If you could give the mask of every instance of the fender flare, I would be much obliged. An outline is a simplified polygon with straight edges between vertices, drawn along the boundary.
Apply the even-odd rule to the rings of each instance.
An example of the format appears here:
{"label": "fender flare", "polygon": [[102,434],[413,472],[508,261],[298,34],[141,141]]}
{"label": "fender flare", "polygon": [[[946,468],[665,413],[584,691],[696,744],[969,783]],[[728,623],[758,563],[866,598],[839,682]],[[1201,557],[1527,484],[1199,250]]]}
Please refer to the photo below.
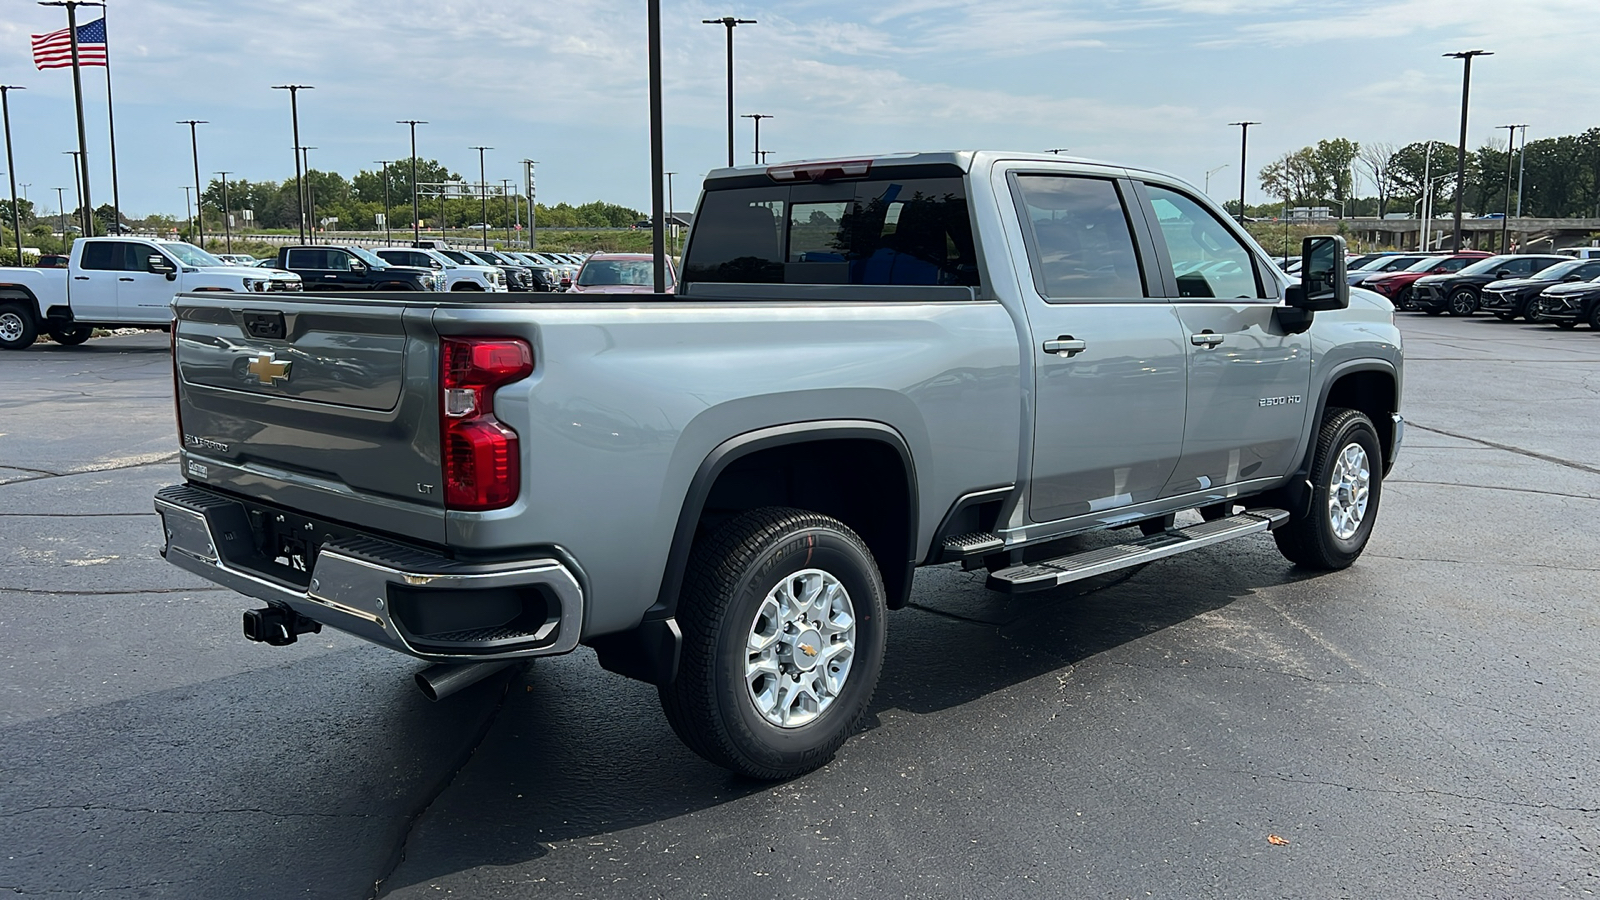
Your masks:
{"label": "fender flare", "polygon": [[1382,359],[1369,357],[1345,361],[1334,366],[1322,381],[1306,438],[1306,445],[1300,465],[1282,489],[1287,508],[1296,513],[1304,513],[1312,493],[1307,480],[1316,446],[1316,433],[1325,414],[1328,398],[1334,385],[1343,377],[1361,372],[1374,371],[1389,375],[1398,387],[1399,375],[1392,363]]}

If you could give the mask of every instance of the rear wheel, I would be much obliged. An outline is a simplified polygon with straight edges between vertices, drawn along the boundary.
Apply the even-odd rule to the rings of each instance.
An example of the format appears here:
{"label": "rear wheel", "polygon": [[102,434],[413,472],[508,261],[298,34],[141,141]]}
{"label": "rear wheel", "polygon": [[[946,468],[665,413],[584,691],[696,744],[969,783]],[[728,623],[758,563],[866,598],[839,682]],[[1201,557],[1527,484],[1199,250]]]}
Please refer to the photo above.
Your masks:
{"label": "rear wheel", "polygon": [[1588,314],[1587,321],[1591,329],[1600,330],[1600,300],[1591,305]]}
{"label": "rear wheel", "polygon": [[1498,311],[1494,313],[1496,318],[1502,321],[1512,321],[1516,316],[1510,312],[1502,312]]}
{"label": "rear wheel", "polygon": [[1381,492],[1382,454],[1376,430],[1368,416],[1356,410],[1329,408],[1319,430],[1309,481],[1314,487],[1308,512],[1297,514],[1273,533],[1279,550],[1290,561],[1305,568],[1325,570],[1348,568],[1361,554],[1369,538],[1377,514]]}
{"label": "rear wheel", "polygon": [[22,350],[32,345],[37,337],[37,327],[31,314],[24,308],[15,304],[0,306],[0,349],[11,350]]}
{"label": "rear wheel", "polygon": [[80,324],[74,324],[68,326],[53,328],[48,333],[52,340],[63,346],[77,346],[87,341],[92,335],[93,330],[91,326]]}
{"label": "rear wheel", "polygon": [[1448,312],[1453,316],[1471,316],[1476,311],[1478,303],[1476,295],[1470,290],[1463,288],[1455,291],[1448,296]]}
{"label": "rear wheel", "polygon": [[753,778],[778,780],[794,777],[824,765],[859,725],[875,690],[884,655],[886,600],[878,568],[864,542],[838,519],[797,509],[773,507],[745,512],[693,547],[676,617],[684,638],[677,679],[659,689],[662,707],[674,731],[689,748],[707,760]]}

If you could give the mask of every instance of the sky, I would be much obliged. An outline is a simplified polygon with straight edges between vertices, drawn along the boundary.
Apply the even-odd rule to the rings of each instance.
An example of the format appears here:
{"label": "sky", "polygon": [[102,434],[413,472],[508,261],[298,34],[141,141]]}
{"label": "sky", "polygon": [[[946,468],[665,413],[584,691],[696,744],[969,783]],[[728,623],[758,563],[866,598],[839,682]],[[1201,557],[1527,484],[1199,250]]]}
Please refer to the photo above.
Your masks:
{"label": "sky", "polygon": [[[1264,163],[1320,139],[1342,137],[1362,142],[1457,141],[1462,64],[1440,54],[1481,47],[1496,54],[1474,62],[1469,145],[1494,139],[1496,125],[1526,122],[1530,140],[1600,127],[1600,21],[1595,0],[970,0],[786,0],[662,0],[666,165],[675,172],[674,208],[690,209],[704,173],[726,164],[725,31],[700,20],[729,14],[759,21],[736,29],[736,113],[773,115],[760,123],[770,162],[915,150],[1066,148],[1071,155],[1158,168],[1184,177],[1220,198],[1238,196],[1240,119],[1250,119],[1249,202],[1265,201],[1255,177]],[[293,176],[289,100],[274,84],[301,82],[300,129],[314,167],[345,174],[408,155],[408,131],[394,120],[418,118],[418,154],[475,177],[478,145],[487,145],[488,180],[521,179],[520,159],[536,159],[540,203],[606,201],[648,210],[649,178],[645,0],[367,0],[107,0],[123,214],[184,214],[183,185],[194,183],[188,129],[176,120],[198,118],[201,178],[281,179]],[[28,36],[65,27],[65,11],[24,0],[0,0],[0,82],[27,87],[10,95],[16,174],[40,209],[55,209],[54,187],[74,184],[68,150],[77,149],[70,70],[34,70]],[[83,70],[93,200],[111,199],[104,69]],[[752,122],[741,118],[735,135],[739,162],[751,162]]]}

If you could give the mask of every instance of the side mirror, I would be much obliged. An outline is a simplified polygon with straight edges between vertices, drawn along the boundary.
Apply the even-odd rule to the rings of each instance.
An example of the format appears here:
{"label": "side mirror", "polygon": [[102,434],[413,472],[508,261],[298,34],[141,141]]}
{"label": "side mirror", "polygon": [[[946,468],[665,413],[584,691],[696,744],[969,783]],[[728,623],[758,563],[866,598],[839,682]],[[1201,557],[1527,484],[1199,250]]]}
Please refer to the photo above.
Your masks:
{"label": "side mirror", "polygon": [[1289,287],[1286,293],[1286,301],[1289,306],[1308,311],[1320,311],[1344,309],[1349,306],[1349,289],[1344,238],[1337,236],[1314,236],[1303,239],[1301,277],[1300,283]]}
{"label": "side mirror", "polygon": [[1507,279],[1512,277],[1512,273],[1508,270],[1501,270],[1497,272],[1495,277],[1502,280]]}
{"label": "side mirror", "polygon": [[147,260],[147,272],[158,274],[164,274],[169,281],[176,279],[176,268],[163,254],[151,254]]}
{"label": "side mirror", "polygon": [[1581,275],[1575,274],[1570,274],[1564,278],[1564,281],[1569,282],[1579,282],[1586,280]]}
{"label": "side mirror", "polygon": [[362,261],[358,259],[351,259],[349,271],[358,274],[365,274],[368,270],[368,266]]}

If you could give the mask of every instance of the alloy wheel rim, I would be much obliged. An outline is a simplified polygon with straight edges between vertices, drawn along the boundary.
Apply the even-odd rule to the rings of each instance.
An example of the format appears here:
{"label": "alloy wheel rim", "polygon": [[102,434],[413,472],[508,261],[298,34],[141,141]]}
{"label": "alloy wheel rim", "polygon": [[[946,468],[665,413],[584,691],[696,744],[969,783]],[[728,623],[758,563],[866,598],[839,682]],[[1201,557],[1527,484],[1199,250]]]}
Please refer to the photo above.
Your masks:
{"label": "alloy wheel rim", "polygon": [[1340,540],[1350,540],[1359,530],[1367,512],[1371,486],[1371,469],[1368,454],[1359,443],[1351,442],[1342,449],[1336,458],[1330,477],[1328,506],[1330,526]]}
{"label": "alloy wheel rim", "polygon": [[24,323],[20,315],[14,312],[0,313],[0,339],[8,342],[20,340],[22,336]]}
{"label": "alloy wheel rim", "polygon": [[838,578],[822,569],[806,568],[786,577],[769,591],[757,610],[747,636],[745,674],[748,698],[765,721],[782,728],[797,728],[810,723],[828,709],[841,693],[850,673],[856,647],[856,621],[850,596]]}

